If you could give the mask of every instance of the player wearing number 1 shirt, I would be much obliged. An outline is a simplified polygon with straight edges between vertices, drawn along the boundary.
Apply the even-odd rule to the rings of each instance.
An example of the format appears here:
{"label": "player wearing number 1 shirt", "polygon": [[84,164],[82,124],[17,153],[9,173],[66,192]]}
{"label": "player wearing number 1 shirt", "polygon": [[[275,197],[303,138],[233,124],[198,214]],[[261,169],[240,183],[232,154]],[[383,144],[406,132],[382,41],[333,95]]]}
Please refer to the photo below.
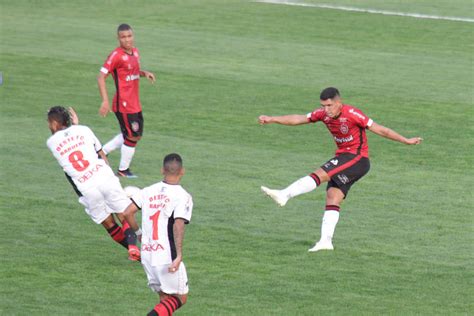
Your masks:
{"label": "player wearing number 1 shirt", "polygon": [[[141,239],[141,253],[142,263],[148,279],[148,286],[160,295],[160,301],[148,315],[172,315],[174,311],[186,303],[188,290],[188,280],[185,266],[183,262],[182,247],[185,225],[189,223],[192,213],[193,203],[191,195],[179,184],[181,178],[184,174],[184,169],[181,157],[177,154],[169,154],[164,158],[162,170],[164,177],[162,181],[141,190],[131,195],[132,202],[123,214],[131,227]],[[142,212],[142,228],[140,229],[135,219],[135,214],[140,208]]]}
{"label": "player wearing number 1 shirt", "polygon": [[[139,251],[136,246],[136,237],[121,214],[131,202],[122,188],[118,178],[114,174],[108,163],[100,142],[89,127],[78,125],[78,117],[72,109],[67,110],[61,106],[56,106],[49,109],[48,114],[48,125],[53,135],[46,141],[48,147],[64,171],[68,180],[72,185],[79,198],[79,202],[85,207],[85,211],[95,223],[102,225],[116,242],[128,249],[129,253],[129,259],[134,261],[139,260]],[[112,214],[116,214],[123,223],[122,228],[118,225]]]}
{"label": "player wearing number 1 shirt", "polygon": [[366,174],[370,167],[367,138],[366,133],[367,129],[374,133],[383,137],[409,145],[417,145],[423,140],[419,137],[406,138],[394,131],[374,122],[360,110],[352,106],[342,103],[339,92],[336,88],[331,87],[323,90],[320,95],[320,101],[321,107],[306,115],[260,116],[259,120],[260,124],[269,124],[273,123],[285,125],[297,125],[320,122],[324,123],[333,137],[337,146],[336,155],[311,174],[296,181],[283,190],[274,190],[261,186],[262,191],[273,199],[279,206],[284,206],[290,198],[312,191],[323,183],[327,181],[326,206],[321,227],[321,239],[308,251],[313,252],[321,250],[333,250],[332,240],[336,225],[339,219],[339,212],[341,203],[346,197],[352,185]]}

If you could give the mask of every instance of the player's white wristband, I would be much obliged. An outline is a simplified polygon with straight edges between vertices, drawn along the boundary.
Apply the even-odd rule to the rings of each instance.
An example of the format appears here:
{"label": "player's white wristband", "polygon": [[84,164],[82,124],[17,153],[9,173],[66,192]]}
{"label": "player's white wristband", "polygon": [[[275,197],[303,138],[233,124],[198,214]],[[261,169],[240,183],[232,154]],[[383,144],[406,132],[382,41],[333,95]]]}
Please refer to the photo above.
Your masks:
{"label": "player's white wristband", "polygon": [[135,232],[135,233],[137,236],[142,235],[142,232],[140,228],[136,231]]}

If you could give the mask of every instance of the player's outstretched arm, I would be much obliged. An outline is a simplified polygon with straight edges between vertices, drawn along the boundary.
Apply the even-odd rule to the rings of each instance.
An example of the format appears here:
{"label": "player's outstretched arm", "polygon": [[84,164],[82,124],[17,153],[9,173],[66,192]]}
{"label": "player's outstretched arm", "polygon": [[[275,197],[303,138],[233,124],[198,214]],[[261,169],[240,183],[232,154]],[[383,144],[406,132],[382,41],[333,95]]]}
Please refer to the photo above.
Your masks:
{"label": "player's outstretched arm", "polygon": [[184,237],[185,225],[185,220],[181,218],[176,218],[173,226],[173,230],[174,238],[176,249],[176,258],[171,264],[168,269],[169,272],[173,273],[177,271],[182,260],[182,246]]}
{"label": "player's outstretched arm", "polygon": [[99,110],[99,114],[104,117],[107,115],[110,110],[110,108],[107,89],[106,85],[106,81],[107,75],[101,72],[100,72],[97,78],[97,81],[100,95],[102,99],[102,101],[101,106]]}
{"label": "player's outstretched arm", "polygon": [[142,77],[146,77],[152,84],[155,83],[156,79],[155,75],[151,72],[150,72],[144,70],[140,71],[140,73],[141,78]]}
{"label": "player's outstretched arm", "polygon": [[424,140],[420,137],[407,138],[399,134],[391,129],[384,126],[378,124],[374,122],[369,128],[369,130],[376,134],[389,139],[400,142],[404,144],[411,145],[415,145],[419,144]]}
{"label": "player's outstretched arm", "polygon": [[307,115],[301,115],[295,114],[293,115],[275,116],[271,116],[263,115],[259,116],[258,120],[261,125],[269,124],[276,123],[274,124],[288,125],[292,126],[294,125],[298,125],[310,123],[309,122],[306,116]]}

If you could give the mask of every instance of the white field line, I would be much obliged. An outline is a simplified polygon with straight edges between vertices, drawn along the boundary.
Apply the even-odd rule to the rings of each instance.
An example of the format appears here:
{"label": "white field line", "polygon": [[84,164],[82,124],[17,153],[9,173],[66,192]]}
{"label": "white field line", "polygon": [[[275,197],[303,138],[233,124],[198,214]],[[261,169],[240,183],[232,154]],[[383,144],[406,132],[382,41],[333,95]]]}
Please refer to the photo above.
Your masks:
{"label": "white field line", "polygon": [[316,4],[299,2],[279,0],[257,0],[254,2],[264,3],[286,5],[308,7],[320,8],[337,10],[366,13],[387,15],[398,16],[411,17],[423,19],[434,19],[441,20],[458,21],[465,22],[474,23],[474,18],[457,17],[447,16],[427,15],[418,13],[406,13],[402,12],[381,10],[371,9],[365,9],[353,7],[345,6],[334,5],[324,4]]}

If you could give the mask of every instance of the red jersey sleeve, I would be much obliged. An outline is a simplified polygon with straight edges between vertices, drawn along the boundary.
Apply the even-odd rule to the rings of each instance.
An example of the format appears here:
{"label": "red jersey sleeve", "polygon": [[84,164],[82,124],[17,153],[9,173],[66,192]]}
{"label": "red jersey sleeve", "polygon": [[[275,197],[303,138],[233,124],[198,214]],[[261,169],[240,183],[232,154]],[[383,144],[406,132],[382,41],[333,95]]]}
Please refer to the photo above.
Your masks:
{"label": "red jersey sleeve", "polygon": [[351,119],[353,121],[360,127],[364,129],[369,127],[373,124],[373,120],[368,117],[360,110],[354,107],[350,108],[348,112]]}
{"label": "red jersey sleeve", "polygon": [[114,50],[108,57],[106,61],[104,63],[100,71],[105,74],[108,74],[112,72],[116,69],[119,62],[120,61],[119,54],[117,51],[118,50]]}
{"label": "red jersey sleeve", "polygon": [[318,121],[320,121],[325,117],[325,113],[324,109],[317,109],[312,112],[308,113],[307,116],[308,121],[314,123]]}

